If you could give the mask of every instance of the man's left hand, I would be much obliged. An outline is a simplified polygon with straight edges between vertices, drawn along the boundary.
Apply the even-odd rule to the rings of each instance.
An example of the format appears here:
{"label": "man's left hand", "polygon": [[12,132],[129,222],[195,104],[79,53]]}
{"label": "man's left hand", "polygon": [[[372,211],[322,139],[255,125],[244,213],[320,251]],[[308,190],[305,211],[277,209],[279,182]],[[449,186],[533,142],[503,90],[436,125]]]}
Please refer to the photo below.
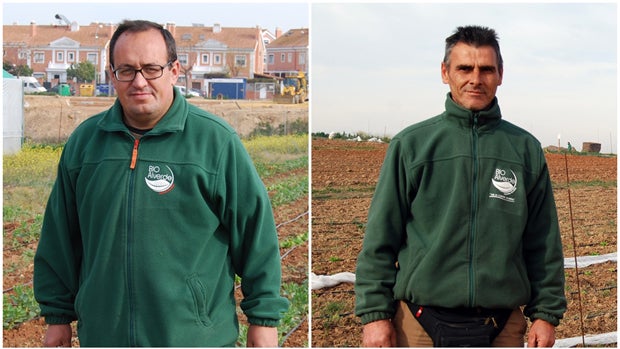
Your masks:
{"label": "man's left hand", "polygon": [[273,348],[278,347],[278,333],[276,327],[269,327],[254,325],[250,325],[248,329],[247,336],[246,347],[269,347]]}
{"label": "man's left hand", "polygon": [[536,319],[532,324],[528,336],[528,347],[552,347],[555,342],[555,326],[545,321],[540,319]]}

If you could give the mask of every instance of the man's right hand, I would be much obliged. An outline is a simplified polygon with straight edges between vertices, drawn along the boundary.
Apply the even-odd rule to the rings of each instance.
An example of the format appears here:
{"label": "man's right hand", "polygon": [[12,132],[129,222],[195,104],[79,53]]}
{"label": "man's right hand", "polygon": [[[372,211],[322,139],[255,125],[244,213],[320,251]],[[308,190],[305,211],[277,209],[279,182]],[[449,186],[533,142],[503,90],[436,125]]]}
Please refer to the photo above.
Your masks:
{"label": "man's right hand", "polygon": [[396,347],[396,333],[392,324],[391,321],[386,319],[387,320],[380,320],[369,323],[363,326],[363,341],[362,345],[365,347]]}
{"label": "man's right hand", "polygon": [[46,347],[71,347],[72,329],[70,324],[60,324],[56,325],[49,325],[44,339],[43,346]]}

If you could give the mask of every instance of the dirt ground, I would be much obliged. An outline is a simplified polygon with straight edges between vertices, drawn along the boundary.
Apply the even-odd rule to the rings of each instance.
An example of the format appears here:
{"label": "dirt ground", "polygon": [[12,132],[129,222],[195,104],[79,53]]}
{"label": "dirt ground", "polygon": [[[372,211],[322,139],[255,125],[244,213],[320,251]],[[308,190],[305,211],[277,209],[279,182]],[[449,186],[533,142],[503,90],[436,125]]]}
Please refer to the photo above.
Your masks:
{"label": "dirt ground", "polygon": [[[24,137],[31,140],[58,143],[64,141],[77,125],[86,119],[109,108],[115,101],[115,97],[75,97],[26,95],[24,100],[25,104],[24,127]],[[276,104],[270,101],[237,100],[210,100],[199,98],[189,98],[189,102],[223,118],[242,136],[248,136],[259,124],[269,124],[276,129],[279,125],[299,120],[308,121],[308,104]]]}
{"label": "dirt ground", "polygon": [[[108,108],[114,103],[114,98],[100,97],[93,98],[81,97],[39,96],[25,95],[24,138],[38,142],[62,143],[75,127],[87,118]],[[190,102],[221,117],[234,127],[241,136],[248,136],[258,125],[269,124],[275,129],[281,124],[300,120],[308,123],[308,104],[276,104],[272,102],[250,101],[207,100],[193,98]],[[278,238],[282,241],[308,232],[309,218],[308,198],[306,197],[286,205],[280,206],[274,212],[275,221],[278,226]],[[307,280],[308,268],[308,242],[286,249],[281,249],[282,261],[282,283],[294,282],[300,284]],[[15,329],[3,330],[3,347],[41,347],[46,327],[42,319],[38,318],[24,323]],[[282,346],[287,347],[303,347],[308,345],[309,320],[306,316],[297,329],[291,331]],[[27,269],[14,273],[4,273],[3,282],[3,290],[8,290],[14,286],[28,284],[32,279],[32,264]],[[21,258],[21,251],[36,248],[36,242],[18,249],[3,249],[3,265],[10,265],[12,260]],[[10,234],[15,228],[14,224],[4,222],[4,234]],[[241,316],[240,323],[246,323],[245,317]],[[74,334],[74,346],[79,346]],[[237,289],[237,300],[242,297]],[[304,175],[300,172],[288,175]]]}
{"label": "dirt ground", "polygon": [[[312,271],[318,275],[330,275],[341,272],[354,272],[356,259],[361,247],[367,213],[388,144],[319,139],[314,138],[312,144]],[[577,256],[608,254],[617,251],[617,190],[616,186],[617,172],[616,157],[575,156],[570,154],[567,158],[571,185],[570,189],[575,239],[573,245],[564,154],[546,154],[553,185],[562,234],[565,257],[573,258],[575,248]],[[612,261],[579,269],[579,294],[574,269],[565,269],[568,310],[556,332],[557,339],[582,336],[581,319],[583,319],[584,334],[600,334],[617,331],[617,264]],[[345,283],[335,287],[312,291],[312,325],[311,334],[313,347],[358,347],[361,343],[361,324],[354,314],[354,285]],[[581,292],[581,308],[578,299]]]}

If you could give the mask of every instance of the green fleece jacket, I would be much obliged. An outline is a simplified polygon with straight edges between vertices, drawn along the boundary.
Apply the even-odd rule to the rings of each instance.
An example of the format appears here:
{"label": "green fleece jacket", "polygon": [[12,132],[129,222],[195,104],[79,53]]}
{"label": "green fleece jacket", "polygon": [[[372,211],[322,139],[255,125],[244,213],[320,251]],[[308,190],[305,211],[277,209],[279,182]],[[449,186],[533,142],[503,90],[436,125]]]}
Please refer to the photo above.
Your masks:
{"label": "green fleece jacket", "polygon": [[219,118],[187,103],[176,91],[173,105],[161,121],[139,140],[135,140],[122,121],[122,108],[118,100],[109,110],[84,121],[70,137],[61,156],[57,178],[48,202],[34,268],[34,292],[47,324],[65,324],[77,319],[81,346],[113,347],[118,346],[197,346],[206,347],[233,346],[239,335],[234,294],[235,273],[242,278],[243,299],[240,306],[251,324],[275,327],[288,307],[288,301],[280,296],[281,270],[277,235],[268,194],[248,155],[235,132]]}
{"label": "green fleece jacket", "polygon": [[475,113],[456,105],[448,94],[445,113],[404,129],[390,143],[369,212],[363,247],[358,259],[356,275],[356,313],[364,323],[391,318],[395,312],[394,300],[407,300],[427,306],[462,307],[512,308],[525,305],[524,313],[532,319],[539,318],[557,325],[565,310],[563,256],[556,209],[546,161],[540,143],[527,132],[503,120],[496,98],[489,109]]}

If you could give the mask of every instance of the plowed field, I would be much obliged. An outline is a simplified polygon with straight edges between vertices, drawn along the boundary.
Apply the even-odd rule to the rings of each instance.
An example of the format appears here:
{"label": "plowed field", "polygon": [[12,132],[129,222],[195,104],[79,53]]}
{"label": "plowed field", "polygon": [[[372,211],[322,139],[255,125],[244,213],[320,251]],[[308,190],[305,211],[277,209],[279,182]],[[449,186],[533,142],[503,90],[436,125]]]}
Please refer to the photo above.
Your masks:
{"label": "plowed field", "polygon": [[[357,255],[361,248],[367,213],[388,144],[317,139],[312,140],[312,271],[319,275],[330,275],[341,272],[354,272]],[[563,154],[546,154],[551,175],[562,234],[565,257],[573,257],[575,250],[578,256],[607,254],[617,251],[617,172],[616,157],[568,155],[567,159],[571,186],[567,186],[565,158]],[[566,269],[566,294],[568,302],[568,310],[556,333],[557,339],[582,336],[581,319],[583,320],[585,334],[598,334],[617,331],[617,267],[614,261],[578,269],[582,303],[581,308],[578,301],[577,280],[574,269]],[[335,287],[312,291],[312,347],[355,347],[361,345],[361,324],[354,314],[354,293],[352,284],[341,284]],[[575,239],[573,243],[568,195],[570,191]]]}

